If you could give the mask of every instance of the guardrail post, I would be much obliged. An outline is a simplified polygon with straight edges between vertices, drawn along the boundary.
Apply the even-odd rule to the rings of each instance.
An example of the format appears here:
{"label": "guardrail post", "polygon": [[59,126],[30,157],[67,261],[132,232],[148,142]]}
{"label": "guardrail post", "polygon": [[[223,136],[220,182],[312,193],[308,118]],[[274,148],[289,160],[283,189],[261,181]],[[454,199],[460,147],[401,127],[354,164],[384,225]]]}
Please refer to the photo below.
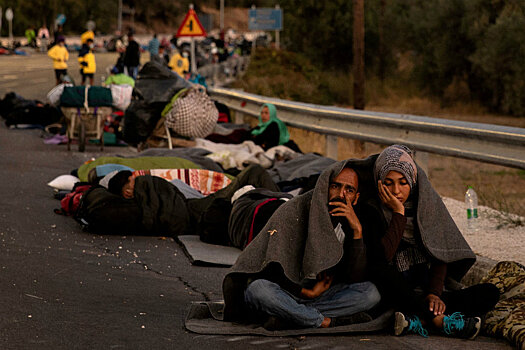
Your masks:
{"label": "guardrail post", "polygon": [[333,135],[326,135],[326,156],[335,160],[337,160],[338,152],[338,137]]}
{"label": "guardrail post", "polygon": [[244,124],[244,113],[243,113],[239,111],[235,111],[234,118],[234,123],[237,124]]}
{"label": "guardrail post", "polygon": [[424,170],[427,175],[428,176],[429,176],[428,169],[428,152],[416,151],[414,153],[414,158],[418,165]]}

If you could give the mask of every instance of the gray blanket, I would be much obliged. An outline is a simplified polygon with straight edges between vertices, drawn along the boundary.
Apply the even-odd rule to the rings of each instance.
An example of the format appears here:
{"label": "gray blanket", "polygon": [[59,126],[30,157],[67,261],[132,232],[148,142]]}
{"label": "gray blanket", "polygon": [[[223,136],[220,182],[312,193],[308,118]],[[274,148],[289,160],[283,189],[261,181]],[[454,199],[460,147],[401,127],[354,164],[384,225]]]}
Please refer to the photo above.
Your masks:
{"label": "gray blanket", "polygon": [[[250,278],[254,278],[266,269],[277,265],[283,272],[285,277],[293,283],[300,284],[304,279],[313,278],[319,273],[336,265],[343,253],[343,247],[334,234],[327,207],[328,187],[331,178],[335,176],[347,165],[357,170],[360,180],[359,186],[364,201],[377,199],[376,185],[373,180],[372,169],[377,155],[361,160],[351,160],[335,163],[320,175],[315,189],[292,199],[280,207],[252,243],[247,246],[223,281],[223,292],[225,301],[224,320],[243,320],[247,312],[243,302],[244,291]],[[458,229],[439,196],[431,185],[423,170],[418,167],[418,199],[417,222],[419,226],[423,243],[431,256],[448,264],[448,274],[459,281],[475,261],[475,256]],[[367,236],[381,235],[385,232],[363,232],[366,242]]]}
{"label": "gray blanket", "polygon": [[336,265],[343,255],[343,244],[336,238],[327,206],[329,180],[338,174],[347,162],[338,162],[323,172],[319,178],[315,189],[304,194],[291,199],[280,207],[257,236],[246,248],[225,278],[223,284],[223,291],[225,302],[224,319],[228,321],[245,319],[247,312],[244,302],[244,291],[250,278],[276,265],[281,268],[285,278],[294,283],[299,284],[306,279],[314,279],[317,274]]}
{"label": "gray blanket", "polygon": [[[414,196],[417,200],[416,220],[424,247],[430,256],[447,264],[447,276],[457,281],[461,279],[475,262],[476,257],[459,230],[439,195],[432,186],[425,172],[416,163],[418,176]],[[377,192],[377,188],[372,171],[373,165],[378,155],[373,155],[357,163],[350,161],[347,165],[358,164],[363,167],[359,170],[360,180],[360,190],[361,194],[360,201],[371,207],[375,208],[374,215],[371,219],[383,225],[375,225],[383,228],[373,233],[372,239],[376,241],[382,237],[388,225],[383,212]],[[376,246],[372,249],[382,249]]]}
{"label": "gray blanket", "polygon": [[286,181],[321,173],[328,167],[335,163],[336,161],[330,158],[324,157],[320,155],[312,153],[308,153],[283,163],[279,163],[275,165],[270,169],[267,170],[274,182]]}
{"label": "gray blanket", "polygon": [[141,157],[147,156],[164,157],[177,157],[189,160],[200,166],[204,169],[219,172],[224,172],[222,168],[215,162],[209,158],[205,156],[211,153],[203,148],[189,147],[191,148],[164,149],[160,148],[154,148],[148,149],[140,153]]}
{"label": "gray blanket", "polygon": [[343,334],[378,331],[385,328],[388,324],[393,313],[393,310],[388,310],[370,322],[353,324],[329,328],[315,328],[293,329],[270,331],[265,329],[257,324],[245,324],[226,321],[223,320],[223,310],[224,306],[223,302],[196,302],[191,304],[186,316],[185,323],[185,327],[189,330],[196,333],[201,334],[240,335],[256,335],[273,337],[278,336],[317,335],[324,334]]}

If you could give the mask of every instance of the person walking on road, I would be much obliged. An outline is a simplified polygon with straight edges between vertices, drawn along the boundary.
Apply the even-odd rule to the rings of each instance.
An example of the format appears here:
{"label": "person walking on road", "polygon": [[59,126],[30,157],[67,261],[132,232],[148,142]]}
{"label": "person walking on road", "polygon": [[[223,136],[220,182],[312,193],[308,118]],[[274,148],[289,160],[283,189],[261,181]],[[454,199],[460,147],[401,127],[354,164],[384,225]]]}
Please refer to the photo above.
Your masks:
{"label": "person walking on road", "polygon": [[189,70],[189,61],[187,57],[188,56],[186,51],[184,51],[182,55],[177,50],[175,54],[173,57],[172,57],[168,65],[168,66],[180,76],[184,79],[185,72],[186,74]]}
{"label": "person walking on road", "polygon": [[36,48],[36,35],[33,27],[31,25],[25,32],[25,36],[27,40],[27,46]]}
{"label": "person walking on road", "polygon": [[94,44],[92,39],[87,39],[86,45],[85,43],[79,52],[78,60],[80,65],[80,71],[82,79],[82,85],[84,85],[87,77],[88,78],[92,87],[94,84],[94,75],[96,71],[96,63],[95,56],[93,52]]}
{"label": "person walking on road", "polygon": [[150,54],[150,61],[155,59],[159,54],[159,50],[160,44],[159,40],[157,38],[157,34],[154,34],[153,38],[149,41],[148,46],[148,50]]}
{"label": "person walking on road", "polygon": [[56,38],[57,43],[48,51],[48,55],[53,61],[53,67],[55,71],[56,83],[58,86],[61,82],[63,77],[67,75],[67,68],[68,66],[66,62],[69,60],[69,54],[67,49],[65,46],[65,39],[62,35]]}
{"label": "person walking on road", "polygon": [[127,74],[135,80],[136,80],[139,66],[140,62],[140,49],[139,44],[135,41],[132,32],[128,36],[128,45],[125,52],[124,57],[124,65],[127,71]]}
{"label": "person walking on road", "polygon": [[95,34],[92,29],[88,28],[85,32],[81,34],[81,44],[87,44],[87,42],[90,38],[94,43],[95,35]]}
{"label": "person walking on road", "polygon": [[49,31],[47,28],[45,24],[43,24],[41,28],[38,31],[38,32],[37,36],[40,41],[40,51],[42,52],[46,52],[49,39],[50,36]]}

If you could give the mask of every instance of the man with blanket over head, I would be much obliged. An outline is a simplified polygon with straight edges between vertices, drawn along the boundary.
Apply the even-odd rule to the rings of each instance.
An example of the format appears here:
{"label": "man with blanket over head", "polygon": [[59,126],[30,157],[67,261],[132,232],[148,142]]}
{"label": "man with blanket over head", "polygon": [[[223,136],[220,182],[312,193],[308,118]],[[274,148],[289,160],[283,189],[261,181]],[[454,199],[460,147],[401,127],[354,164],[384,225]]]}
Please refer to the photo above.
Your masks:
{"label": "man with blanket over head", "polygon": [[373,319],[365,312],[380,302],[380,295],[374,284],[366,280],[366,252],[361,224],[353,208],[359,198],[357,173],[344,162],[338,162],[323,172],[313,190],[292,199],[280,206],[256,238],[247,246],[223,282],[223,290],[225,302],[224,321],[263,322],[266,329],[333,327],[346,324],[367,322]]}

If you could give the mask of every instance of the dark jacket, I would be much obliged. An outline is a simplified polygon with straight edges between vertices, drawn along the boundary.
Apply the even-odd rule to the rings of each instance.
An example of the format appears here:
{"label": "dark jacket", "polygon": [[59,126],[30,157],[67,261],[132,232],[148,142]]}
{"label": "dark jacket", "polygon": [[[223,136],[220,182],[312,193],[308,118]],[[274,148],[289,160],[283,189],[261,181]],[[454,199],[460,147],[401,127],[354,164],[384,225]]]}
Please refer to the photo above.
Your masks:
{"label": "dark jacket", "polygon": [[132,67],[139,66],[140,62],[140,48],[137,42],[133,40],[131,41],[130,41],[126,49],[124,59],[124,65],[127,66]]}

